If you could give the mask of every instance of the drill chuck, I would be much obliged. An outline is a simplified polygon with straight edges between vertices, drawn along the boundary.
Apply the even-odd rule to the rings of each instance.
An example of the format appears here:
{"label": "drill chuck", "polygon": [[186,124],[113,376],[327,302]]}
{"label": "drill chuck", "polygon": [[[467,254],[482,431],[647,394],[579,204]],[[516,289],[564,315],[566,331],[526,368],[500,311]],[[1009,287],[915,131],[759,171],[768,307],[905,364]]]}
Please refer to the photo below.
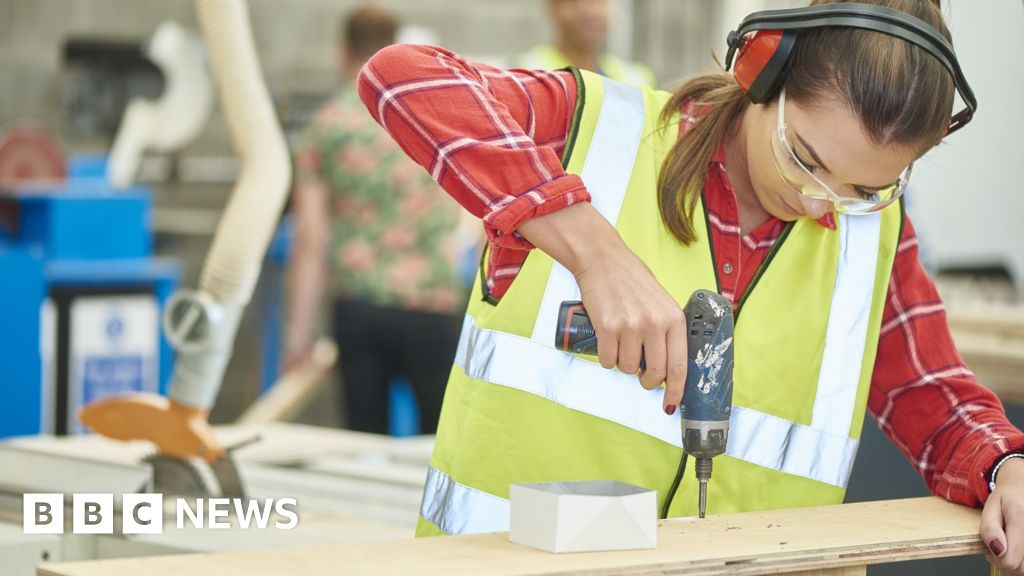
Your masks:
{"label": "drill chuck", "polygon": [[728,436],[728,430],[729,424],[728,420],[708,422],[683,419],[681,425],[683,436],[683,449],[689,454],[697,458],[711,458],[725,452]]}
{"label": "drill chuck", "polygon": [[699,481],[706,481],[710,479],[712,472],[712,460],[709,456],[708,458],[696,458],[696,476]]}

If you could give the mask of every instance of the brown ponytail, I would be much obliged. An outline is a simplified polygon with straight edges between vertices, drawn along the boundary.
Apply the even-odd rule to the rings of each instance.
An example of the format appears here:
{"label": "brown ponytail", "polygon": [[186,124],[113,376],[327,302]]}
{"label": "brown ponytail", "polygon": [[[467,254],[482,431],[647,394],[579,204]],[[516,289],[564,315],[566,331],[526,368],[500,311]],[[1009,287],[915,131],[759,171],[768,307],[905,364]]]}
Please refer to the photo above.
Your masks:
{"label": "brown ponytail", "polygon": [[747,105],[748,100],[730,74],[705,74],[687,81],[676,91],[661,112],[660,129],[671,129],[670,123],[673,116],[684,104],[693,103],[693,114],[703,108],[711,108],[675,142],[662,166],[658,182],[659,203],[662,220],[676,238],[684,244],[691,244],[695,239],[693,224],[693,213],[706,179],[708,164],[718,145],[724,140]]}

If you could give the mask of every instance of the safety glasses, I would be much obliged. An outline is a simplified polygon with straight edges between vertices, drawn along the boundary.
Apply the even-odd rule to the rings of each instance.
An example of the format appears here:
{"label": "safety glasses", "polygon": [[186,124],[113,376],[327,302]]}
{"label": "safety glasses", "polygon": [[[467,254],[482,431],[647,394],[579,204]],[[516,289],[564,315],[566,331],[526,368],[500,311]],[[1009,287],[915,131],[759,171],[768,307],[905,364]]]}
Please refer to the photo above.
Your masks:
{"label": "safety glasses", "polygon": [[785,102],[785,88],[780,91],[778,106],[778,119],[777,126],[771,137],[772,156],[779,174],[789,187],[798,193],[811,198],[831,201],[838,212],[854,215],[862,215],[879,211],[898,199],[903,193],[911,175],[913,163],[907,167],[894,184],[881,189],[871,189],[858,186],[843,185],[839,194],[818,176],[824,169],[816,165],[812,158],[803,158],[796,151],[792,143],[796,138],[792,130],[786,125],[784,116]]}

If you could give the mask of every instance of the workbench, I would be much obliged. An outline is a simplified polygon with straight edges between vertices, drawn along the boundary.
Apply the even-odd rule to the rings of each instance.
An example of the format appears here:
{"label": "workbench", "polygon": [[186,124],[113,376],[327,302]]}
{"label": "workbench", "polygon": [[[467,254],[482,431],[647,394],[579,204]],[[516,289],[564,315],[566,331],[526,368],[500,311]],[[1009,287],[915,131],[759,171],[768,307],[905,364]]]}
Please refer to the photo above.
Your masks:
{"label": "workbench", "polygon": [[506,533],[325,546],[296,549],[250,551],[242,553],[198,554],[41,565],[38,576],[105,576],[111,574],[145,574],[149,576],[250,576],[264,574],[331,575],[335,574],[498,575],[526,574],[733,575],[785,574],[853,576],[865,574],[869,564],[966,555],[981,555],[985,549],[978,535],[980,512],[932,497],[813,508],[757,512],[700,519],[686,518],[659,522],[657,549],[649,550],[571,554],[550,554],[508,542]]}
{"label": "workbench", "polygon": [[[412,538],[434,437],[392,438],[385,436],[293,424],[273,423],[254,426],[216,426],[217,437],[230,446],[259,435],[260,441],[240,449],[234,454],[249,497],[260,498],[297,498],[300,523],[294,530],[216,530],[172,527],[161,534],[124,535],[120,534],[71,534],[70,506],[65,511],[66,529],[63,535],[22,535],[23,493],[134,493],[152,471],[139,461],[155,450],[148,442],[121,442],[94,435],[57,437],[41,436],[14,438],[0,444],[0,576],[29,576],[41,561],[62,562],[184,553],[214,553],[330,545]],[[173,502],[165,505],[165,517],[174,522]]]}

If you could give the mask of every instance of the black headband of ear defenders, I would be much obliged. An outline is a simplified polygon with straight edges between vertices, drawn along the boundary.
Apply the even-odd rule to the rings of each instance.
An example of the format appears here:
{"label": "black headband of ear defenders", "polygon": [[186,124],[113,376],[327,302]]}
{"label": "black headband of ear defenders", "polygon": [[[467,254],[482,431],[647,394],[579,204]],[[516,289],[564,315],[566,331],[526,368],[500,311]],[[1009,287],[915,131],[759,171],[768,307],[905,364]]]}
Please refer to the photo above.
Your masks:
{"label": "black headband of ear defenders", "polygon": [[926,22],[900,11],[877,5],[848,2],[842,2],[795,9],[759,11],[749,15],[742,21],[737,30],[729,33],[726,69],[730,67],[736,51],[742,44],[743,38],[747,33],[760,30],[799,30],[827,26],[837,26],[852,27],[875,31],[897,37],[921,47],[941,62],[953,78],[955,87],[966,107],[951,117],[948,134],[966,125],[972,118],[977,108],[977,100],[962,71],[952,46],[942,35]]}

